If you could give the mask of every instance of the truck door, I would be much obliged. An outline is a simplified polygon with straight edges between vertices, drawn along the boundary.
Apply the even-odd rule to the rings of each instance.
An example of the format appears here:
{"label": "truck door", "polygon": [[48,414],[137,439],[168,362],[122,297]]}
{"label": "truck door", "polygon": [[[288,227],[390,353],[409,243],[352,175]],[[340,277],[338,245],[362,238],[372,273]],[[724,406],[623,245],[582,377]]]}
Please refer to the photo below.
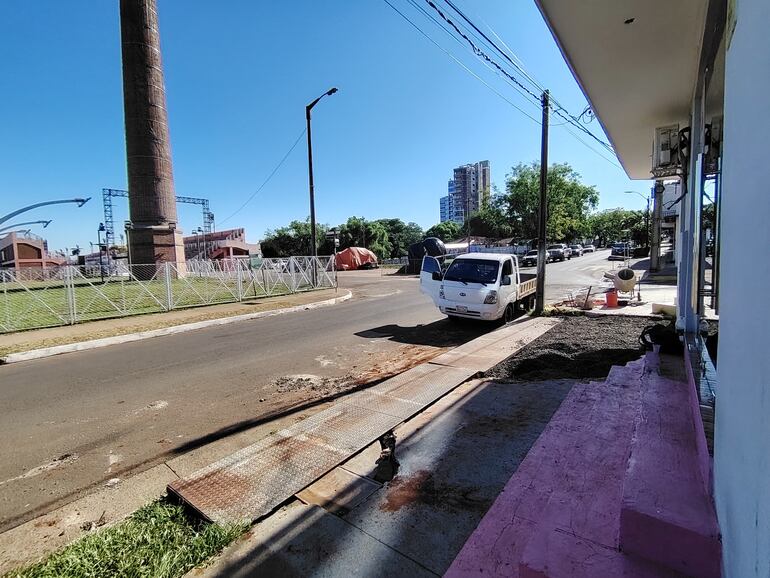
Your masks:
{"label": "truck door", "polygon": [[[510,302],[514,301],[516,297],[517,283],[517,272],[513,266],[513,259],[508,257],[502,264],[501,277],[498,301],[503,309]],[[508,284],[504,284],[506,277],[509,281]]]}
{"label": "truck door", "polygon": [[421,292],[431,297],[437,307],[439,303],[439,291],[441,283],[441,266],[435,257],[425,255],[423,258],[420,274],[420,288]]}

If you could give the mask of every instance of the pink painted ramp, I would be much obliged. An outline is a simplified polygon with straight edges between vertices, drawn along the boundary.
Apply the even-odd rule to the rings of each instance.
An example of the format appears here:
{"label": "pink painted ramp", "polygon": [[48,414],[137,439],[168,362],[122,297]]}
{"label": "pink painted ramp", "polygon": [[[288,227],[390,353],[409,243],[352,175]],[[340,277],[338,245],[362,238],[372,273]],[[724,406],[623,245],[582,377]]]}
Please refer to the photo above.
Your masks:
{"label": "pink painted ramp", "polygon": [[615,549],[606,547],[563,530],[555,529],[541,530],[532,540],[526,548],[520,564],[518,577],[523,578],[682,578],[680,574],[645,561],[632,558],[619,552]]}
{"label": "pink painted ramp", "polygon": [[633,440],[624,487],[620,526],[620,547],[625,551],[665,565],[691,576],[707,578],[719,578],[721,565],[721,547],[718,524],[710,495],[706,491],[708,485],[703,478],[702,458],[697,438],[699,431],[695,419],[700,419],[700,415],[694,416],[691,410],[689,384],[665,379],[654,373],[646,373],[643,382],[641,407]]}
{"label": "pink painted ramp", "polygon": [[605,382],[575,385],[446,573],[451,578],[470,576],[548,578],[612,577],[639,578],[689,576],[715,578],[719,576],[718,526],[702,478],[701,456],[687,384],[663,379],[658,374],[657,356],[651,354],[647,359],[612,369]]}
{"label": "pink painted ramp", "polygon": [[445,575],[450,577],[469,576],[494,576],[517,577],[524,550],[541,528],[546,508],[552,500],[564,501],[563,508],[548,508],[554,513],[550,520],[551,527],[563,526],[592,537],[594,542],[612,550],[617,547],[623,475],[625,471],[635,415],[638,411],[640,368],[614,372],[613,382],[576,384],[493,505],[469,539]]}

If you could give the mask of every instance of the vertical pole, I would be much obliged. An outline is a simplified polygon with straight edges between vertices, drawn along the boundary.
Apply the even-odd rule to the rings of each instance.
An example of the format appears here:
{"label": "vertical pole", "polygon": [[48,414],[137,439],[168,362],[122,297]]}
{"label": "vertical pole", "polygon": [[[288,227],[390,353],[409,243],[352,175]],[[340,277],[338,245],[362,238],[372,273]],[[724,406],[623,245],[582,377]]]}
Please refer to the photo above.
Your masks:
{"label": "vertical pole", "polygon": [[101,234],[101,230],[97,230],[97,235],[99,254],[100,272],[100,276],[102,284],[104,283],[104,273],[103,258],[102,251]]}
{"label": "vertical pole", "polygon": [[541,314],[544,308],[545,299],[546,242],[547,206],[547,187],[548,151],[549,105],[549,93],[546,89],[542,95],[542,123],[541,146],[540,177],[540,198],[538,232],[537,284],[535,314]]}
{"label": "vertical pole", "polygon": [[468,253],[472,252],[471,251],[471,236],[470,213],[470,196],[468,192],[466,188],[466,209],[465,213],[466,223],[466,231],[467,237]]}
{"label": "vertical pole", "polygon": [[171,311],[173,308],[173,296],[171,284],[171,276],[170,263],[166,262],[164,265],[164,270],[165,282],[167,305],[167,311]]}
{"label": "vertical pole", "polygon": [[650,227],[649,229],[650,223],[650,198],[648,195],[647,200],[645,217],[645,221],[646,245],[648,249],[650,246]]}
{"label": "vertical pole", "polygon": [[652,239],[650,249],[650,267],[651,271],[660,271],[661,247],[662,194],[663,190],[662,181],[656,181],[651,194],[654,194],[652,221]]}
{"label": "vertical pole", "polygon": [[[311,119],[311,109],[309,105],[306,109],[306,127],[308,151],[309,198],[310,202],[311,251],[311,257],[314,259],[317,255],[316,222],[314,192],[314,183],[312,157]],[[316,275],[315,262],[313,259],[312,272],[312,286],[316,287]]]}
{"label": "vertical pole", "polygon": [[65,270],[65,275],[64,279],[65,283],[65,289],[67,297],[69,317],[69,323],[74,325],[77,321],[77,307],[74,283],[73,274],[73,266],[67,266]]}

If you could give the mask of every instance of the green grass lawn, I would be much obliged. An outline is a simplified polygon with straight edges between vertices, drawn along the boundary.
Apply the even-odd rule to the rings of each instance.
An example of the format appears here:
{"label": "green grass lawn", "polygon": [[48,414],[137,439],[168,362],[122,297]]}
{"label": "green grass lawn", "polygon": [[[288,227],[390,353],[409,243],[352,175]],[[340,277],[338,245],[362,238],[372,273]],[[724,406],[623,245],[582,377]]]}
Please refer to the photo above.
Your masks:
{"label": "green grass lawn", "polygon": [[[138,281],[117,277],[110,277],[102,284],[100,279],[79,279],[74,285],[74,304],[77,322],[107,318],[165,311],[169,309],[166,283],[164,279]],[[44,282],[6,283],[0,284],[0,332],[15,331],[68,324],[70,317],[70,306],[63,282],[48,281]],[[239,301],[238,286],[236,279],[219,279],[210,277],[190,275],[184,278],[170,280],[172,309]],[[243,298],[256,298],[291,293],[290,288],[282,281],[272,284],[267,292],[255,283],[250,283],[247,279],[242,282]],[[299,287],[302,291],[310,287]]]}
{"label": "green grass lawn", "polygon": [[121,523],[86,536],[56,552],[40,562],[5,574],[4,578],[52,578],[56,577],[91,578],[125,577],[138,578],[176,578],[208,560],[245,531],[245,526],[235,526],[225,527],[204,522],[188,513],[183,506],[174,504],[165,499],[160,499],[142,508]]}

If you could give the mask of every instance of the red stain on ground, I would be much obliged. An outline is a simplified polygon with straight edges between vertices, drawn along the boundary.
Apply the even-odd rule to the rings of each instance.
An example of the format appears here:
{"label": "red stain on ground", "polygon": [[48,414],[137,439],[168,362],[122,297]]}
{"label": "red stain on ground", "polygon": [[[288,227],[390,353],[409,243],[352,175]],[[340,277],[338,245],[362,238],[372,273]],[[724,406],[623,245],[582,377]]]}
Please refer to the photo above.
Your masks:
{"label": "red stain on ground", "polygon": [[397,476],[389,483],[386,498],[384,503],[379,506],[382,511],[394,512],[399,510],[405,506],[418,501],[423,502],[435,495],[432,474],[426,470],[419,470],[409,477]]}

